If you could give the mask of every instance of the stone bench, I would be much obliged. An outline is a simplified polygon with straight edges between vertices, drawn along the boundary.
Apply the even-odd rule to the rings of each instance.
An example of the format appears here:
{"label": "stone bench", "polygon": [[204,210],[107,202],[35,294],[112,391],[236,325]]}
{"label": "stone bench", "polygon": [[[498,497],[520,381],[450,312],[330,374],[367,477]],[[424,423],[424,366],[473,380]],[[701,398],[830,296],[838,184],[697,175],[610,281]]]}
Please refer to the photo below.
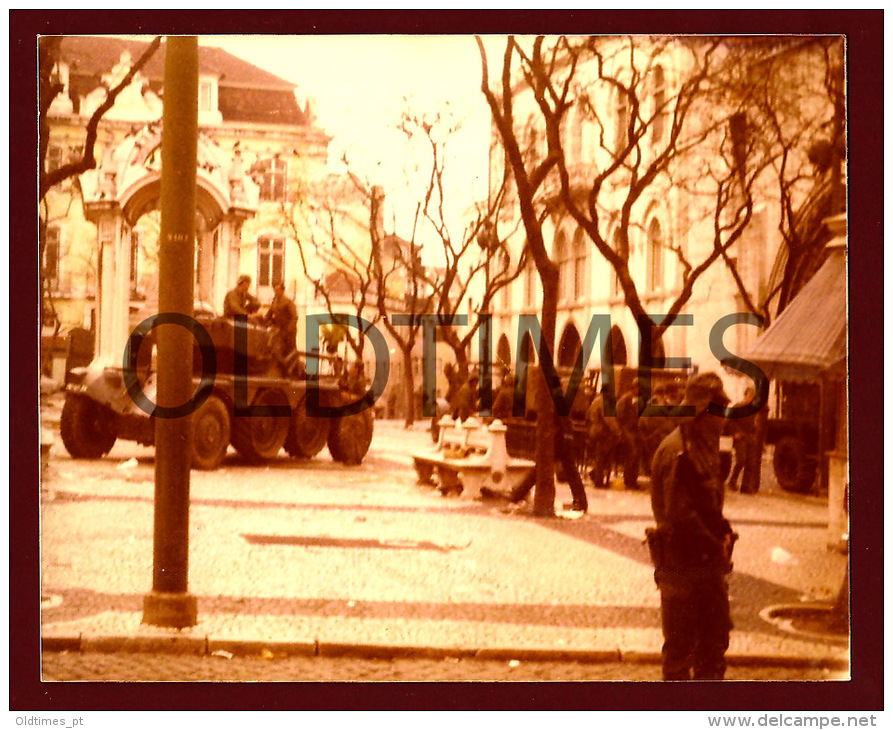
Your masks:
{"label": "stone bench", "polygon": [[447,416],[440,420],[440,434],[438,444],[430,451],[413,455],[414,464],[420,484],[433,484],[436,474],[438,487],[443,494],[459,493],[472,497],[478,497],[483,487],[495,490],[513,490],[536,465],[531,459],[509,457],[506,447],[506,427],[497,419],[488,428],[472,417],[463,423],[454,422]]}

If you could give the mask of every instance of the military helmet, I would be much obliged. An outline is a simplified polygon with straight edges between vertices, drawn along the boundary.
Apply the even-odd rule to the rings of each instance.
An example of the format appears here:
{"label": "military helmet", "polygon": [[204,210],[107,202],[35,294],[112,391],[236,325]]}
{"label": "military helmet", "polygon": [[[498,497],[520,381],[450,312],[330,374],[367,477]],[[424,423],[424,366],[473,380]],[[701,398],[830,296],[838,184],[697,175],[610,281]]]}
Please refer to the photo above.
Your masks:
{"label": "military helmet", "polygon": [[723,383],[718,374],[711,372],[698,373],[690,378],[685,387],[683,405],[695,407],[697,414],[703,413],[711,402],[721,407],[727,407],[731,401],[725,392]]}

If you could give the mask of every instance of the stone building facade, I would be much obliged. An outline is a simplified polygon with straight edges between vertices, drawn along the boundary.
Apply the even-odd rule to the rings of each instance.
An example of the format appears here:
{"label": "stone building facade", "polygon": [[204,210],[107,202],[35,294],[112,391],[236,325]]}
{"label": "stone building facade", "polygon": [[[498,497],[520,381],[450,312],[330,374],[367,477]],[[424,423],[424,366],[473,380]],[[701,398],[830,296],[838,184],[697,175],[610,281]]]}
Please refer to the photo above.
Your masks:
{"label": "stone building facade", "polygon": [[[711,39],[678,41],[671,38],[598,38],[597,54],[583,56],[570,81],[570,104],[561,129],[562,148],[571,188],[606,242],[617,247],[623,234],[629,247],[628,269],[647,313],[665,314],[680,294],[689,265],[696,267],[713,249],[717,228],[733,229],[737,189],[729,187],[727,206],[716,215],[717,180],[730,176],[739,142],[745,144],[751,171],[756,161],[764,165],[746,187],[753,201],[749,222],[725,255],[702,272],[681,312],[691,317],[689,324],[669,327],[662,340],[665,357],[688,359],[692,367],[722,371],[732,392],[738,395],[748,381],[723,368],[709,341],[712,329],[724,316],[747,311],[740,289],[746,290],[754,302],[763,302],[784,247],[776,165],[765,165],[767,153],[756,140],[767,109],[752,100],[731,100],[708,78],[701,93],[685,97]],[[536,202],[542,212],[544,237],[551,257],[559,268],[559,297],[554,360],[559,367],[571,368],[594,315],[610,315],[615,360],[635,367],[642,361],[637,323],[631,315],[613,268],[561,202],[559,176],[554,170],[541,187]],[[799,141],[787,150],[788,174],[798,170],[807,184],[792,190],[794,210],[804,201],[813,172],[806,150],[832,114],[825,88],[821,54],[809,48],[779,50],[769,46],[751,54],[754,66],[741,73],[753,87],[761,65],[775,65],[774,101],[764,104],[798,132]],[[525,274],[498,296],[493,320],[494,349],[500,361],[513,364],[526,350],[518,335],[518,316],[540,314],[543,294],[532,259]],[[515,132],[529,161],[543,160],[546,154],[546,130],[530,86],[518,82],[513,95]],[[513,261],[517,260],[527,241],[511,199],[497,225],[502,231],[517,230],[508,241]],[[722,342],[731,353],[743,354],[759,334],[759,327],[738,324],[727,329]],[[491,147],[491,187],[498,185],[509,172],[496,129]],[[643,184],[653,162],[672,148],[674,160]],[[741,110],[747,125],[744,140],[735,140],[732,119]],[[719,47],[720,65],[742,49]],[[599,369],[603,358],[597,343],[588,368]],[[601,173],[605,173],[593,205],[589,208],[593,182]],[[681,131],[676,135],[683,100],[689,104]],[[559,63],[552,80],[566,78]],[[729,240],[724,229],[719,240]]]}

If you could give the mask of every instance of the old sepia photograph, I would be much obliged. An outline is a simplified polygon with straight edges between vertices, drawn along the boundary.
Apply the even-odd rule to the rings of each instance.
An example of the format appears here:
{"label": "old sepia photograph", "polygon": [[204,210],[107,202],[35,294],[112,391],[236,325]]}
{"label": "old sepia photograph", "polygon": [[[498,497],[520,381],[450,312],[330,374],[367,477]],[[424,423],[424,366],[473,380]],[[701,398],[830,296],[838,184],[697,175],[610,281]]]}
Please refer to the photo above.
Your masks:
{"label": "old sepia photograph", "polygon": [[850,35],[844,32],[601,32],[582,24],[578,33],[304,33],[289,31],[168,34],[134,23],[130,33],[40,33],[28,40],[37,67],[37,192],[39,367],[39,683],[49,691],[140,683],[302,683],[302,692],[330,698],[392,685],[549,688],[575,683],[595,700],[601,687],[652,686],[662,699],[707,682],[720,694],[765,682],[837,689],[856,679],[850,495],[851,478],[850,237]]}

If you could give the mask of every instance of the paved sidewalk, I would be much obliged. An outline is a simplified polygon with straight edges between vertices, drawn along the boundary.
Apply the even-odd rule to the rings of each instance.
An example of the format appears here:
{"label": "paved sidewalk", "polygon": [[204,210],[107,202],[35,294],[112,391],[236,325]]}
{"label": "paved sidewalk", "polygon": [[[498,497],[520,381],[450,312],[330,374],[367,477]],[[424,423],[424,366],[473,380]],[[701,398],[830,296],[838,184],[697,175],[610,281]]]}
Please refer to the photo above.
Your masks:
{"label": "paved sidewalk", "polygon": [[[197,653],[409,656],[650,662],[660,661],[659,600],[642,534],[652,520],[647,492],[589,490],[590,513],[543,519],[496,504],[451,497],[416,485],[409,455],[431,443],[422,423],[408,431],[397,422],[378,422],[370,454],[362,465],[348,469],[333,463],[325,452],[309,463],[280,459],[268,466],[248,467],[232,452],[219,472],[191,472],[189,591],[198,599],[198,625],[181,631],[141,625],[142,600],[151,588],[154,469],[152,450],[121,442],[100,462],[73,461],[63,450],[57,431],[42,492],[42,627],[44,651],[167,651]],[[849,649],[846,639],[795,631],[767,618],[773,606],[832,601],[843,580],[846,556],[827,548],[827,506],[823,501],[768,491],[755,497],[729,494],[726,513],[740,534],[730,586],[735,626],[728,655],[730,665],[827,666],[847,676]],[[45,410],[44,427],[55,431],[56,405]],[[570,499],[564,485],[559,485],[558,506]]]}

